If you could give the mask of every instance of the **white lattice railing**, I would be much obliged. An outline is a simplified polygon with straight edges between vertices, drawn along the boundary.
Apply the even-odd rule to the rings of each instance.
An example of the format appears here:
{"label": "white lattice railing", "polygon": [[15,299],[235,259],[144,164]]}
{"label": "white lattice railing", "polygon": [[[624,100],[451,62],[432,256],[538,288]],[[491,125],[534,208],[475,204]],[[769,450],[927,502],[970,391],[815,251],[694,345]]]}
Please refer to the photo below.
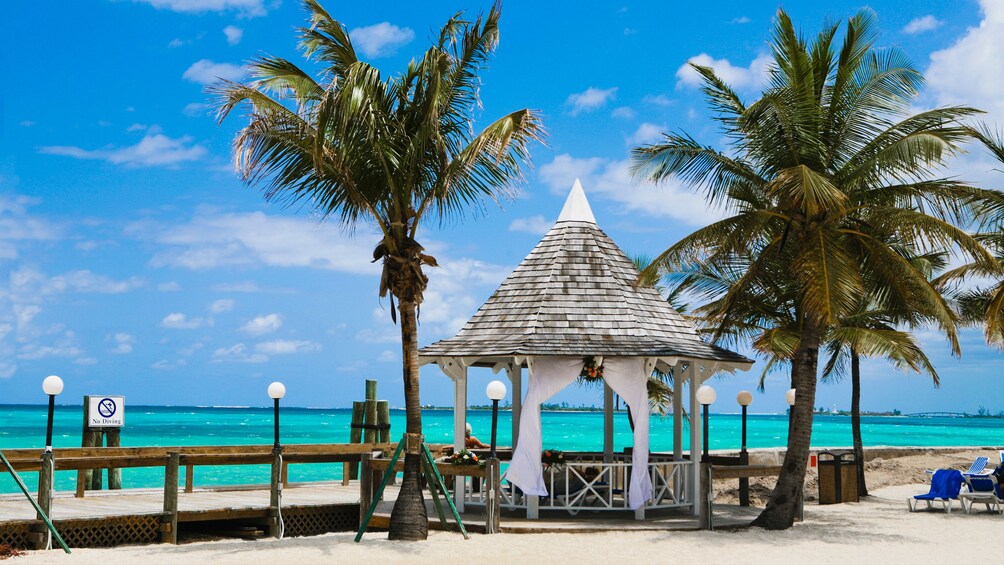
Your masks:
{"label": "white lattice railing", "polygon": [[[568,462],[560,468],[545,470],[544,477],[549,496],[538,497],[538,508],[546,510],[564,510],[574,515],[583,510],[595,511],[623,511],[629,509],[627,496],[632,468],[629,457],[618,454],[613,462],[602,462],[602,454],[567,454]],[[650,458],[648,469],[653,487],[653,496],[645,505],[645,509],[678,508],[691,506],[687,496],[688,470],[691,462],[687,460],[677,460],[670,456],[654,454]],[[507,482],[504,475],[509,462],[502,462],[503,472],[501,502],[503,508],[516,510],[527,508],[528,500],[515,486]],[[482,481],[469,477],[465,481],[464,504],[483,505],[485,501],[485,489]]]}

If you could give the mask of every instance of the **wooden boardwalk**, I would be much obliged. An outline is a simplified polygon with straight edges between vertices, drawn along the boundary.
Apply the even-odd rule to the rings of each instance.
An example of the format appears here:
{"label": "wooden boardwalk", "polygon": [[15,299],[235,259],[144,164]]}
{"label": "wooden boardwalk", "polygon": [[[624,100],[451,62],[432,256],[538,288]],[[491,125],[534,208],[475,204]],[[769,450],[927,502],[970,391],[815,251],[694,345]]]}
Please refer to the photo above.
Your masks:
{"label": "wooden boardwalk", "polygon": [[[52,503],[52,516],[53,520],[88,519],[153,514],[160,515],[163,511],[163,489],[125,489],[114,491],[88,491],[86,498],[77,498],[72,491],[56,493]],[[179,522],[220,519],[237,515],[265,515],[269,507],[269,487],[265,485],[258,487],[248,487],[237,489],[195,488],[191,494],[179,489],[178,502]],[[340,483],[312,483],[308,485],[291,485],[283,490],[282,506],[359,505],[359,487],[357,482],[344,487]],[[35,519],[35,512],[22,494],[0,494],[0,523],[14,521]]]}

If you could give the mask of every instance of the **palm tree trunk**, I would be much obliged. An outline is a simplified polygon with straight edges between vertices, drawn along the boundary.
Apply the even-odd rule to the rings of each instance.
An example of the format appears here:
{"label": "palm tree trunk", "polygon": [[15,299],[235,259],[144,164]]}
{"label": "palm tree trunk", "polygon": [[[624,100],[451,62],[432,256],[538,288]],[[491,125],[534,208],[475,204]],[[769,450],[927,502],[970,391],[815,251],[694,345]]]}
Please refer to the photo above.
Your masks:
{"label": "palm tree trunk", "polygon": [[420,444],[422,431],[421,408],[419,389],[418,343],[417,330],[417,303],[399,299],[399,307],[402,342],[402,350],[406,416],[406,435],[417,439],[413,445],[406,445],[406,450],[403,481],[391,515],[388,539],[413,541],[428,539],[428,519],[422,489],[420,473]]}
{"label": "palm tree trunk", "polygon": [[792,362],[797,366],[796,379],[796,401],[791,410],[791,422],[787,448],[780,475],[766,507],[751,525],[771,529],[785,529],[792,526],[802,498],[802,493],[810,446],[816,385],[819,339],[819,328],[812,323],[806,322],[803,329],[800,343]]}
{"label": "palm tree trunk", "polygon": [[856,457],[858,470],[857,477],[859,496],[868,496],[864,472],[864,456],[861,429],[860,402],[860,356],[852,347],[850,352],[851,362],[851,378],[852,386],[851,409],[851,418],[853,442],[853,449]]}

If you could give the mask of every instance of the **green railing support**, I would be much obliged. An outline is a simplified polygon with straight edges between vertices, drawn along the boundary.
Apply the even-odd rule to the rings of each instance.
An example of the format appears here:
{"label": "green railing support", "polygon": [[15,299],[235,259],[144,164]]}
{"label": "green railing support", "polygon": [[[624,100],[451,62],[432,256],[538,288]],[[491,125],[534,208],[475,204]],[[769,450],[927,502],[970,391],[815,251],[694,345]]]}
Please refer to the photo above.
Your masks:
{"label": "green railing support", "polygon": [[26,486],[2,452],[0,450],[0,458],[8,471],[14,478],[21,490],[39,515],[41,516],[48,528],[66,553],[70,555],[71,551],[49,518],[29,492]]}
{"label": "green railing support", "polygon": [[402,438],[390,461],[389,466],[386,471],[379,487],[366,514],[364,521],[360,525],[360,529],[355,537],[354,541],[358,543],[367,529],[369,524],[386,487],[390,480],[390,478],[396,474],[395,466],[400,456],[406,441]]}
{"label": "green railing support", "polygon": [[426,444],[422,443],[422,448],[432,469],[439,488],[444,494],[444,497],[448,503],[459,528],[465,539],[469,539],[469,536],[457,510],[453,500],[445,486],[443,479],[439,472],[434,459]]}

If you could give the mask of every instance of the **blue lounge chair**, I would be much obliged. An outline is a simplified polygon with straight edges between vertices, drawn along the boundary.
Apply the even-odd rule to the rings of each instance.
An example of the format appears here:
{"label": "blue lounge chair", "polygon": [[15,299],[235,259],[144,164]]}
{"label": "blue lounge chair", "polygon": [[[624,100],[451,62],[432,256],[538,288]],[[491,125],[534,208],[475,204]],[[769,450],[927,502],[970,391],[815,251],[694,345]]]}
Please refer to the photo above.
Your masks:
{"label": "blue lounge chair", "polygon": [[933,473],[931,480],[931,487],[928,493],[914,496],[908,499],[908,505],[911,512],[916,510],[917,501],[925,501],[929,510],[932,506],[932,502],[940,502],[945,508],[947,513],[951,513],[952,500],[958,498],[964,479],[963,474],[957,470],[938,469]]}
{"label": "blue lounge chair", "polygon": [[981,503],[986,505],[987,511],[996,511],[1004,514],[1004,507],[1002,497],[1001,488],[995,475],[984,475],[965,476],[965,481],[968,487],[968,491],[964,490],[959,495],[959,499],[966,513],[971,513],[973,503]]}
{"label": "blue lounge chair", "polygon": [[989,462],[989,458],[984,456],[979,456],[974,461],[969,469],[962,474],[969,476],[974,475],[981,475],[988,474],[987,466]]}

